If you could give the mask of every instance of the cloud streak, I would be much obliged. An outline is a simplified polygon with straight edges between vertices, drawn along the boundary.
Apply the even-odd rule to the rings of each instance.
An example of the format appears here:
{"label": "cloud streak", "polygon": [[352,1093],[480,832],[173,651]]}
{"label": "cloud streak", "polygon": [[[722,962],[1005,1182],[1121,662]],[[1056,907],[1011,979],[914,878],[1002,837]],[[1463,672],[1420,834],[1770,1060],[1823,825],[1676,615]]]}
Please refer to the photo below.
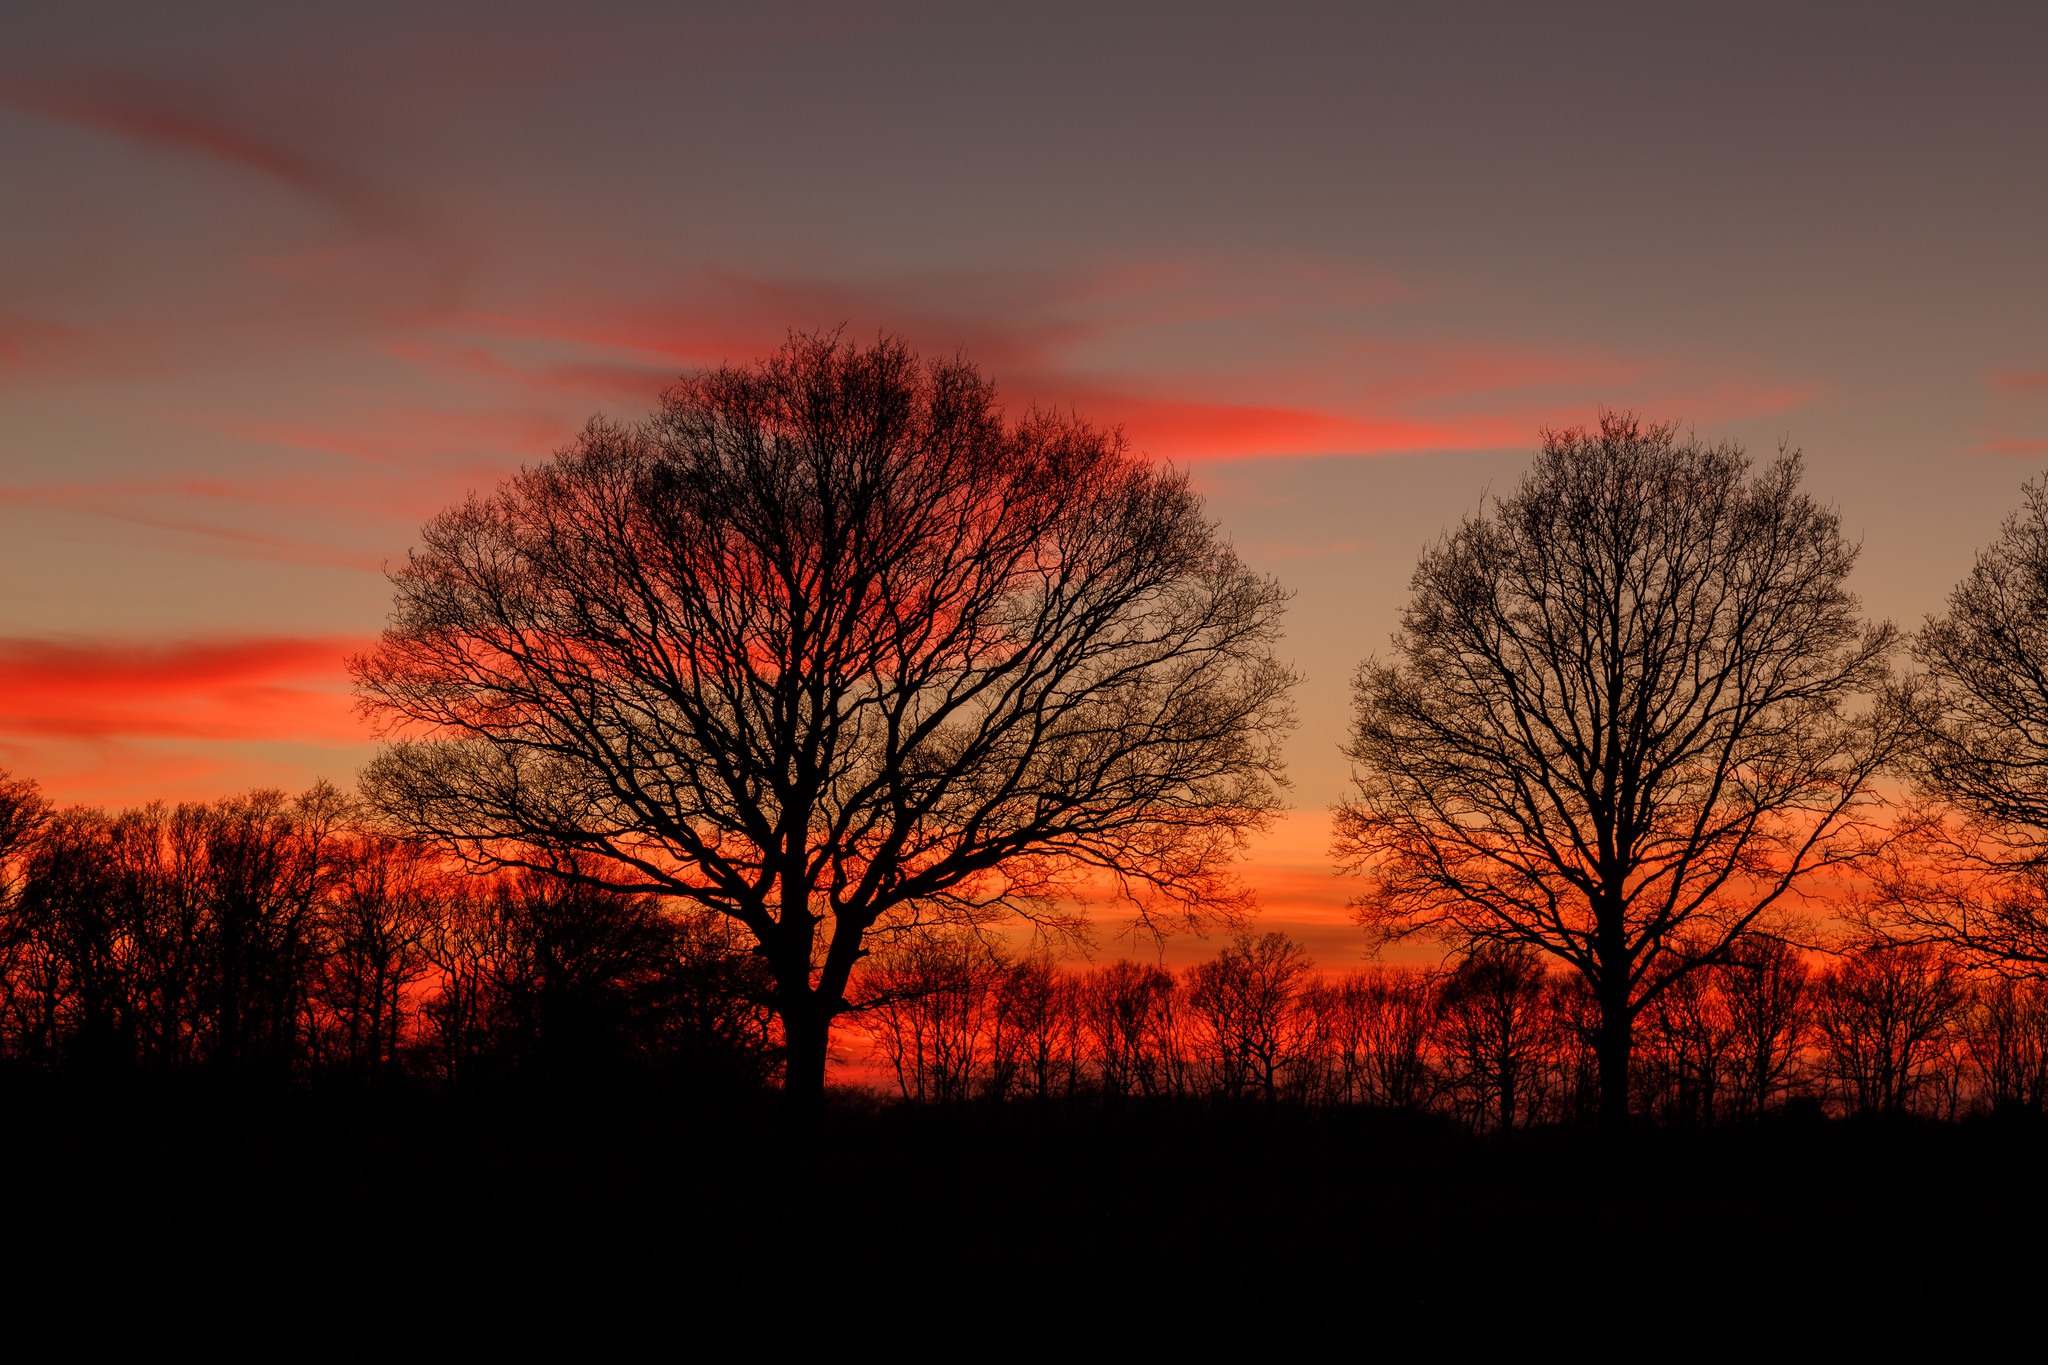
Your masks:
{"label": "cloud streak", "polygon": [[160,642],[0,637],[0,736],[49,740],[172,739],[194,741],[284,740],[313,743],[360,743],[368,736],[353,714],[342,660],[365,647],[364,640],[333,637],[261,637]]}
{"label": "cloud streak", "polygon": [[916,277],[870,284],[762,279],[705,271],[664,305],[624,304],[463,315],[390,349],[413,365],[508,395],[539,390],[638,409],[677,371],[760,355],[781,342],[787,328],[899,332],[928,353],[964,352],[995,377],[1012,403],[1050,404],[1126,430],[1140,448],[1168,458],[1191,460],[1511,448],[1531,443],[1538,427],[1586,421],[1601,406],[1629,406],[1704,422],[1794,409],[1820,390],[1816,384],[1759,380],[1693,357],[1621,355],[1585,348],[1375,338],[1372,309],[1401,295],[1389,281],[1300,270],[1238,272],[1167,262],[1088,272]]}

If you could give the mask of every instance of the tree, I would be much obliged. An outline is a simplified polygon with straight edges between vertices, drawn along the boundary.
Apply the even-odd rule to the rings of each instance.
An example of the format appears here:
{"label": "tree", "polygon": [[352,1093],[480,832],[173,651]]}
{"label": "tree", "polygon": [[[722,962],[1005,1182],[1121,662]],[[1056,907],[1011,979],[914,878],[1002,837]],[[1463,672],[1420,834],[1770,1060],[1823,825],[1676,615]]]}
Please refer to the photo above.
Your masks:
{"label": "tree", "polygon": [[312,969],[309,1031],[328,1064],[360,1081],[388,1078],[399,1070],[408,989],[426,975],[429,965],[420,945],[437,911],[445,880],[423,849],[377,833],[365,833],[344,841],[335,856],[332,886],[316,913],[316,954]]}
{"label": "tree", "polygon": [[1729,1094],[1736,1113],[1760,1118],[1775,1098],[1791,1087],[1807,1030],[1806,996],[1810,972],[1795,950],[1781,939],[1763,935],[1746,935],[1735,943],[1714,971],[1732,1029],[1728,1060]]}
{"label": "tree", "polygon": [[1537,952],[1522,946],[1488,942],[1480,944],[1446,979],[1440,998],[1439,1029],[1465,1108],[1475,1128],[1483,1131],[1492,1121],[1503,1134],[1511,1132],[1519,1120],[1526,1123],[1540,1101],[1543,1063],[1553,1044],[1555,1029],[1548,1003],[1543,965]]}
{"label": "tree", "polygon": [[796,337],[767,361],[695,375],[665,392],[658,414],[635,428],[595,420],[567,451],[434,519],[394,581],[397,605],[379,647],[353,664],[364,709],[400,735],[367,770],[365,793],[408,828],[480,864],[560,870],[574,853],[579,876],[618,891],[655,891],[730,915],[752,933],[773,971],[787,1050],[785,1088],[800,1106],[821,1098],[829,1028],[875,926],[1024,912],[1060,924],[1053,907],[1088,877],[1106,878],[1155,928],[1229,899],[1228,860],[1276,806],[1291,675],[1272,655],[1283,594],[1238,562],[1179,473],[1134,458],[1117,435],[1044,411],[1007,421],[988,382],[965,360],[923,364],[898,340],[859,349],[832,337]]}
{"label": "tree", "polygon": [[2048,974],[2048,478],[2024,484],[2024,504],[1950,595],[1947,613],[1929,617],[1910,645],[1920,671],[1897,686],[1893,697],[1914,741],[1901,766],[1913,782],[1920,809],[1878,875],[1872,926],[1893,940],[1946,943],[1981,961]]}
{"label": "tree", "polygon": [[48,810],[36,783],[30,779],[14,779],[4,770],[0,770],[0,915],[12,906],[19,891],[22,874],[21,865],[28,853],[33,839],[48,818]]}
{"label": "tree", "polygon": [[1354,794],[1337,812],[1337,853],[1370,881],[1356,909],[1377,935],[1525,945],[1561,959],[1583,975],[1601,1010],[1596,1040],[1603,1124],[1626,1123],[1634,1021],[1659,993],[1727,953],[1742,933],[1825,870],[1874,848],[1872,779],[1897,749],[1897,728],[1852,706],[1880,684],[1895,632],[1861,625],[1845,580],[1857,556],[1832,514],[1800,491],[1800,458],[1784,454],[1754,479],[1740,449],[1681,440],[1673,428],[1606,414],[1597,429],[1547,432],[1533,469],[1512,495],[1466,521],[1421,558],[1389,661],[1367,660],[1355,680]]}
{"label": "tree", "polygon": [[1946,1045],[1970,1006],[1969,982],[1953,956],[1926,944],[1891,944],[1879,942],[1858,947],[1820,977],[1815,990],[1815,1024],[1822,1045],[1823,1063],[1845,1103],[1854,1113],[1891,1115],[1907,1112],[1920,1089],[1939,1080],[1955,1059]]}
{"label": "tree", "polygon": [[1344,1098],[1388,1109],[1421,1111],[1435,1099],[1437,1077],[1429,1049],[1441,1015],[1442,972],[1378,965],[1349,976],[1339,986],[1341,1005],[1336,1040],[1345,1081]]}
{"label": "tree", "polygon": [[1314,978],[1314,963],[1307,951],[1280,932],[1254,935],[1247,931],[1237,934],[1218,956],[1193,968],[1189,980],[1188,1003],[1203,1025],[1215,1080],[1227,1098],[1241,1099],[1254,1090],[1270,1105],[1278,1098],[1284,1072],[1301,1059],[1306,1021],[1298,1009],[1300,996]]}

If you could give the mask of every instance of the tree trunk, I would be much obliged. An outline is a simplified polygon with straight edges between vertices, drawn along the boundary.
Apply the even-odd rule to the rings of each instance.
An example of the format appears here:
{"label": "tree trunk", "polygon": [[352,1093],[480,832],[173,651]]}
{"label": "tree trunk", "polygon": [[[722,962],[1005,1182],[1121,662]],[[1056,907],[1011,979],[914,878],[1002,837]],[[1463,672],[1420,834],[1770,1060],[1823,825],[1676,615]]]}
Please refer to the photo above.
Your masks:
{"label": "tree trunk", "polygon": [[1626,1130],[1629,1117],[1629,1083],[1633,1036],[1632,1021],[1625,1003],[1603,1000],[1601,1022],[1595,1046],[1599,1070],[1600,1096],[1600,1127],[1608,1134],[1618,1134]]}
{"label": "tree trunk", "polygon": [[813,997],[782,1010],[785,1047],[784,1102],[792,1114],[807,1116],[815,1114],[822,1109],[831,1020],[831,1014]]}

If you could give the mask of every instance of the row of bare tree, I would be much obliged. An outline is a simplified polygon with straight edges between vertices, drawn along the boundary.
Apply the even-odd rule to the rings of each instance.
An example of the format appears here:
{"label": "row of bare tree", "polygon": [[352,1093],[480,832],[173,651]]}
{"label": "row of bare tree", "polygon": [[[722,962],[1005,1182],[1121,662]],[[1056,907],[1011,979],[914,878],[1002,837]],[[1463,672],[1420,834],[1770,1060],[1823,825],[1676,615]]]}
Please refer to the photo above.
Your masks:
{"label": "row of bare tree", "polygon": [[[1529,949],[1486,948],[1444,969],[1380,965],[1341,975],[1326,974],[1284,934],[1239,935],[1213,959],[1179,971],[1124,961],[1077,972],[1040,959],[1015,960],[971,937],[927,937],[883,951],[863,978],[857,1026],[909,1102],[1207,1099],[1451,1113],[1480,1130],[1589,1119],[1599,1110],[1598,1005],[1577,975],[1548,969]],[[1775,939],[1755,937],[1708,970],[1689,972],[1640,1021],[1633,1109],[1675,1125],[1698,1126],[1751,1118],[1799,1101],[1844,1114],[1918,1114],[1946,1119],[1981,1110],[2040,1110],[2048,1096],[2048,989],[2037,982],[1971,974],[1955,956],[1925,945],[1872,944],[1816,958]]]}
{"label": "row of bare tree", "polygon": [[0,778],[0,1056],[33,1069],[93,1077],[210,1075],[246,1081],[310,1076],[371,1084],[418,1077],[453,1086],[503,1076],[594,1076],[622,1066],[663,1066],[759,1082],[779,1060],[759,959],[737,946],[724,922],[535,872],[469,876],[429,850],[367,827],[354,805],[326,786],[294,799],[268,791],[208,804],[152,805],[115,814],[89,808],[49,811],[30,785]]}

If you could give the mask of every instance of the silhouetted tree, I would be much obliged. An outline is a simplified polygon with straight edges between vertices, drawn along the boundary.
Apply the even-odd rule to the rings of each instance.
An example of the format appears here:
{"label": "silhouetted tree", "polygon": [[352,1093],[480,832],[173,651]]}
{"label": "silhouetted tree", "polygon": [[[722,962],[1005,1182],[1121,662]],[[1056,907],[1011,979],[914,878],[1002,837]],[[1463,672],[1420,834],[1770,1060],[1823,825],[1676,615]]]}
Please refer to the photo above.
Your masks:
{"label": "silhouetted tree", "polygon": [[659,891],[732,916],[754,934],[772,969],[789,1053],[785,1087],[800,1104],[820,1096],[829,1031],[870,928],[893,916],[962,917],[1045,908],[1078,880],[1101,872],[1149,915],[1157,904],[1192,913],[1215,899],[1240,839],[1274,808],[1291,675],[1271,655],[1283,594],[1244,567],[1206,519],[1184,476],[1130,456],[1119,437],[1046,412],[1005,422],[989,385],[966,361],[923,364],[897,340],[862,349],[828,338],[797,338],[764,363],[700,374],[669,389],[655,418],[635,429],[594,422],[566,452],[433,520],[396,583],[395,617],[376,650],[353,665],[365,709],[406,736],[370,766],[365,791],[405,825],[482,864],[551,867],[533,848],[581,852],[580,875],[617,890]]}
{"label": "silhouetted tree", "polygon": [[31,944],[27,967],[35,980],[30,992],[38,1007],[27,1028],[30,1053],[47,1063],[59,1061],[86,1074],[101,1075],[120,1068],[132,1057],[131,1039],[134,1019],[125,962],[131,941],[119,910],[107,837],[108,821],[100,812],[76,808],[56,814],[39,834],[20,901],[19,920]]}
{"label": "silhouetted tree", "polygon": [[2024,484],[2024,504],[1950,595],[1946,613],[1929,617],[1910,645],[1921,671],[1895,689],[1895,701],[1916,742],[1903,758],[1923,807],[1879,876],[1875,927],[1899,941],[1939,941],[1988,961],[2048,972],[2048,478]]}
{"label": "silhouetted tree", "polygon": [[1542,1065],[1554,1042],[1542,960],[1532,951],[1517,945],[1482,943],[1446,978],[1441,995],[1439,1022],[1443,1047],[1466,1112],[1477,1129],[1494,1126],[1505,1133],[1529,1118],[1541,1097]]}
{"label": "silhouetted tree", "polygon": [[311,994],[313,1046],[326,1064],[359,1079],[392,1078],[399,1066],[404,1042],[408,989],[424,978],[430,968],[421,943],[437,913],[448,878],[424,849],[380,834],[367,834],[343,841],[335,855],[331,890],[319,908]]}
{"label": "silhouetted tree", "polygon": [[1896,749],[1894,731],[1844,709],[1881,682],[1892,629],[1862,627],[1844,582],[1856,556],[1833,515],[1799,491],[1799,457],[1785,455],[1754,479],[1740,449],[1679,440],[1675,430],[1606,415],[1597,430],[1547,433],[1533,470],[1513,494],[1465,523],[1422,557],[1389,662],[1367,661],[1355,682],[1357,718],[1349,748],[1357,792],[1338,812],[1338,853],[1371,880],[1358,912],[1376,934],[1530,946],[1583,973],[1597,1003],[1602,1121],[1625,1123],[1635,1019],[1658,995],[1721,956],[1755,921],[1820,869],[1870,851],[1871,780]]}
{"label": "silhouetted tree", "polygon": [[1193,968],[1186,992],[1188,1006],[1204,1026],[1207,1053],[1217,1084],[1227,1098],[1238,1099],[1253,1091],[1270,1104],[1278,1098],[1286,1071],[1303,1060],[1310,1020],[1299,1011],[1300,997],[1314,973],[1313,963],[1306,951],[1282,933],[1253,934],[1242,931],[1216,957]]}
{"label": "silhouetted tree", "polygon": [[1043,959],[1020,962],[1004,975],[1000,1006],[1016,1051],[1017,1088],[1041,1105],[1056,1098],[1070,1101],[1080,1087],[1085,1062],[1079,1001],[1080,982]]}
{"label": "silhouetted tree", "polygon": [[1954,959],[1930,946],[1877,943],[1854,950],[1821,976],[1814,989],[1814,1019],[1824,1066],[1845,1107],[1862,1114],[1896,1114],[1908,1111],[1917,1094],[1931,1083],[1941,1087],[1940,1071],[1955,1061],[1947,1048],[1969,1005],[1968,981]]}
{"label": "silhouetted tree", "polygon": [[214,804],[203,825],[206,886],[212,918],[210,980],[213,1002],[209,1053],[213,1066],[224,1075],[260,1074],[274,1080],[287,1072],[302,1050],[313,954],[313,914],[333,875],[332,859],[342,835],[348,805],[336,791],[322,783],[294,800],[277,791],[260,791]]}
{"label": "silhouetted tree", "polygon": [[1967,1042],[1988,1106],[1995,1112],[2041,1112],[2048,1099],[2048,984],[2033,979],[1995,978],[1977,992]]}
{"label": "silhouetted tree", "polygon": [[1441,1009],[1441,972],[1378,966],[1346,977],[1340,987],[1342,1025],[1335,1038],[1346,1077],[1345,1098],[1374,1106],[1399,1110],[1423,1110],[1436,1098],[1438,1080],[1430,1060],[1430,1043]]}
{"label": "silhouetted tree", "polygon": [[36,783],[30,779],[16,779],[0,769],[0,913],[8,912],[18,894],[23,873],[22,864],[28,853],[31,842],[47,817],[48,811]]}
{"label": "silhouetted tree", "polygon": [[[1734,1047],[1736,1023],[1720,990],[1718,973],[1691,971],[1658,995],[1641,1017],[1649,1023],[1642,1089],[1655,1093],[1666,1120],[1685,1126],[1711,1125],[1723,1110],[1722,1083]],[[1680,962],[1691,955],[1680,952]]]}
{"label": "silhouetted tree", "polygon": [[1768,935],[1750,935],[1738,940],[1715,970],[1716,983],[1732,1028],[1727,1050],[1728,1092],[1735,1113],[1759,1118],[1793,1083],[1808,1031],[1807,990],[1809,970],[1794,948],[1782,940]]}
{"label": "silhouetted tree", "polygon": [[997,984],[1006,967],[987,946],[967,934],[917,934],[907,938],[870,957],[852,997],[860,1027],[881,1050],[895,1074],[902,1098],[917,1103],[957,1104],[970,1098],[980,1068],[991,1060],[1000,996]]}
{"label": "silhouetted tree", "polygon": [[172,807],[156,802],[115,816],[106,829],[112,893],[130,941],[129,976],[141,1065],[159,1077],[174,1075],[198,1062],[208,1044],[202,1011],[210,992],[215,920],[207,854],[214,810],[194,802]]}
{"label": "silhouetted tree", "polygon": [[1079,985],[1078,1011],[1096,1062],[1096,1079],[1104,1096],[1113,1101],[1159,1094],[1168,1083],[1159,1046],[1167,997],[1179,988],[1175,976],[1163,968],[1119,960],[1086,976]]}

